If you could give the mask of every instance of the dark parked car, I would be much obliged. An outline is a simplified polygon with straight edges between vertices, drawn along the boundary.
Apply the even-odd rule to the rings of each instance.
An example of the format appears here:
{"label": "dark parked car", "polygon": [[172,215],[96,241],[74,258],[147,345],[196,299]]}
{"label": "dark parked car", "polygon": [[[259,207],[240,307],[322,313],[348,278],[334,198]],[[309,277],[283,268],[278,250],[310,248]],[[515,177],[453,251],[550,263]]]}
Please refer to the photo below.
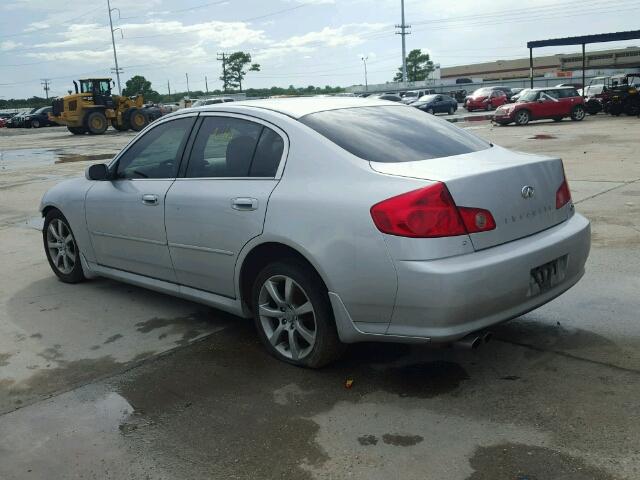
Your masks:
{"label": "dark parked car", "polygon": [[518,102],[504,105],[497,109],[494,116],[494,122],[504,125],[514,122],[518,125],[526,125],[530,120],[549,119],[560,121],[567,116],[576,122],[584,119],[585,115],[584,100],[573,87],[561,88],[534,88],[519,97]]}
{"label": "dark parked car", "polygon": [[458,105],[456,100],[447,95],[441,94],[437,94],[433,95],[426,95],[410,105],[431,114],[440,113],[454,114],[457,109]]}
{"label": "dark parked car", "polygon": [[400,102],[403,100],[402,99],[399,95],[391,93],[384,93],[384,94],[372,96],[372,98],[378,98],[382,100],[387,100],[395,102]]}
{"label": "dark parked car", "polygon": [[16,114],[9,119],[6,124],[6,128],[19,128],[24,126],[24,118],[28,115],[35,113],[39,108],[35,108],[28,112],[21,112]]}
{"label": "dark parked car", "polygon": [[24,128],[38,128],[48,126],[58,125],[50,120],[48,115],[52,110],[52,106],[47,107],[43,107],[35,111],[24,116]]}

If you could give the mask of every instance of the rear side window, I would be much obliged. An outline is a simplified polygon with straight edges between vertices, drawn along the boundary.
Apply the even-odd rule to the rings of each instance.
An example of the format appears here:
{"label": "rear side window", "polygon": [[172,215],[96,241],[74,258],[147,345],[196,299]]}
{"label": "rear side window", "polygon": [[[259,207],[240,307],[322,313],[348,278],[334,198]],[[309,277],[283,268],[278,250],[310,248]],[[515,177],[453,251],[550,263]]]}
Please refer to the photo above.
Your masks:
{"label": "rear side window", "polygon": [[559,90],[560,98],[566,98],[577,97],[578,95],[577,91],[573,88],[567,88]]}
{"label": "rear side window", "polygon": [[368,161],[388,163],[404,162],[438,158],[468,153],[488,149],[491,144],[447,122],[412,107],[399,105],[349,108],[318,112],[301,117],[300,121],[352,154]]}
{"label": "rear side window", "polygon": [[274,177],[283,153],[284,145],[283,139],[275,132],[269,128],[257,123],[237,118],[221,116],[217,117],[211,116],[204,119],[194,142],[186,172],[186,178],[253,177]]}
{"label": "rear side window", "polygon": [[284,150],[284,142],[281,136],[269,128],[264,127],[258,143],[250,169],[250,177],[274,177],[275,175]]}

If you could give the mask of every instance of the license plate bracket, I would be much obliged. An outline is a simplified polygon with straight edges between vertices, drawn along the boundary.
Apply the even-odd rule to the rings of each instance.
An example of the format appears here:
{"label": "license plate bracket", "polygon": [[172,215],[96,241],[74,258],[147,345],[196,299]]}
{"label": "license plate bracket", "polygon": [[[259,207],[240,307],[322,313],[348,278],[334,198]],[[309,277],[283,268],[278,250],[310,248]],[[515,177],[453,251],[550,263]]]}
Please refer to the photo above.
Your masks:
{"label": "license plate bracket", "polygon": [[566,269],[568,257],[569,256],[565,255],[544,264],[531,269],[530,273],[529,288],[529,296],[533,296],[541,294],[551,289],[563,281],[566,275]]}

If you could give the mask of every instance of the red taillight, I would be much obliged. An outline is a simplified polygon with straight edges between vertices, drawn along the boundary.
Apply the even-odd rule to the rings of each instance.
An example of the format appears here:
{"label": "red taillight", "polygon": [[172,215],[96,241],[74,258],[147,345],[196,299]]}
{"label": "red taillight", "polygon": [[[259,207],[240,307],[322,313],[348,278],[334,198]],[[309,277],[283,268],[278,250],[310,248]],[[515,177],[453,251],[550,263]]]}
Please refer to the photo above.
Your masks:
{"label": "red taillight", "polygon": [[565,205],[571,200],[571,196],[567,180],[564,177],[562,184],[558,189],[556,193],[556,209],[559,209]]}
{"label": "red taillight", "polygon": [[490,212],[480,209],[463,207],[458,208],[452,198],[445,184],[438,182],[430,186],[403,194],[383,201],[371,207],[371,215],[376,226],[381,232],[398,236],[417,238],[428,238],[454,236],[490,230],[495,228],[495,222]]}
{"label": "red taillight", "polygon": [[487,231],[495,229],[496,227],[495,221],[491,213],[487,210],[478,208],[462,207],[458,207],[458,210],[468,233],[475,233]]}

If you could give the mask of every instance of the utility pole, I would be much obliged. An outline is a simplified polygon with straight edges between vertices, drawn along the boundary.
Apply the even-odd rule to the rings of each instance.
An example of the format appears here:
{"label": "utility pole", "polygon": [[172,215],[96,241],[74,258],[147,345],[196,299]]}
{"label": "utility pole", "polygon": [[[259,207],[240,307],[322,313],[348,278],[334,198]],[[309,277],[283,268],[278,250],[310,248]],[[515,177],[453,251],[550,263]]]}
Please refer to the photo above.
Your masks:
{"label": "utility pole", "polygon": [[167,80],[168,95],[171,95],[170,84],[169,80]]}
{"label": "utility pole", "polygon": [[189,80],[188,73],[185,73],[187,86],[187,91],[188,97],[190,97]]}
{"label": "utility pole", "polygon": [[205,84],[206,94],[210,93],[208,91],[208,82],[206,74],[205,76]]}
{"label": "utility pole", "polygon": [[404,0],[401,0],[401,24],[395,27],[400,30],[395,33],[401,35],[402,39],[402,81],[407,82],[406,52],[406,35],[410,34],[410,30],[411,26],[405,24]]}
{"label": "utility pole", "polygon": [[367,71],[367,66],[366,62],[368,58],[369,57],[363,56],[361,58],[364,64],[365,83],[365,92],[368,92],[368,88]]}
{"label": "utility pole", "polygon": [[120,18],[120,10],[116,8],[111,9],[110,4],[110,0],[107,0],[109,19],[113,50],[115,65],[115,71],[117,79],[117,83],[119,95],[122,95],[121,85],[120,78],[120,72],[121,70],[118,65],[116,46],[115,42],[114,33],[116,30],[120,30],[122,36],[122,30],[118,28],[114,29],[112,21],[112,11],[117,10]]}
{"label": "utility pole", "polygon": [[48,96],[48,95],[50,88],[50,84],[51,80],[49,79],[42,79],[41,84],[42,85],[45,92],[46,99],[50,98]]}
{"label": "utility pole", "polygon": [[217,60],[222,61],[223,79],[223,89],[226,94],[227,91],[227,84],[226,63],[226,54],[224,53],[218,53],[217,56]]}

